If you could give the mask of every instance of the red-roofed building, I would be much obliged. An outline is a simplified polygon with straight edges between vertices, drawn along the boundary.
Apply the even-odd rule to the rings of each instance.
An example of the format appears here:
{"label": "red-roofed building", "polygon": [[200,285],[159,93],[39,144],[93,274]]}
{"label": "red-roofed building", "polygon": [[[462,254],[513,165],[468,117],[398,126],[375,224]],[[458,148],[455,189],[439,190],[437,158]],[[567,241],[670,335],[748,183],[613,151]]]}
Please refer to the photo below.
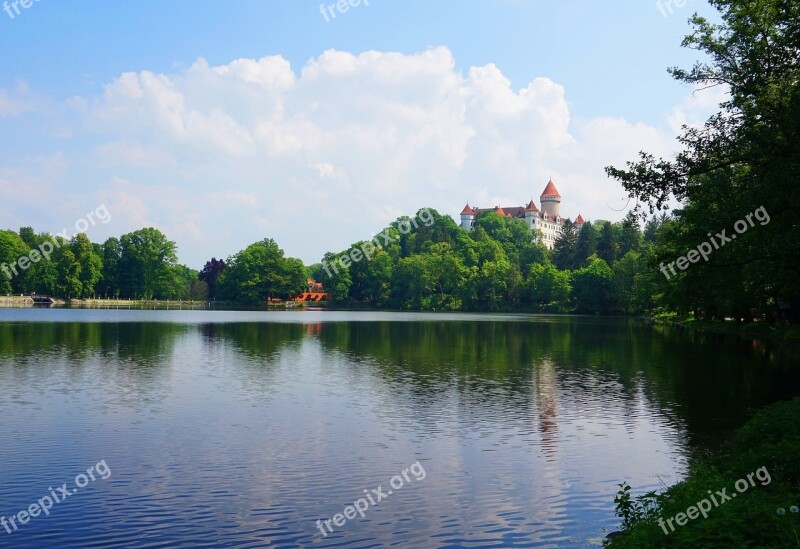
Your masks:
{"label": "red-roofed building", "polygon": [[[461,227],[466,230],[472,230],[476,218],[481,214],[492,210],[502,216],[519,218],[525,221],[533,231],[541,232],[540,241],[552,250],[565,220],[560,215],[560,208],[561,196],[553,181],[549,180],[540,197],[541,211],[531,199],[527,206],[515,207],[473,208],[468,204],[461,213]],[[579,215],[575,223],[577,228],[582,229],[584,222],[583,218]]]}

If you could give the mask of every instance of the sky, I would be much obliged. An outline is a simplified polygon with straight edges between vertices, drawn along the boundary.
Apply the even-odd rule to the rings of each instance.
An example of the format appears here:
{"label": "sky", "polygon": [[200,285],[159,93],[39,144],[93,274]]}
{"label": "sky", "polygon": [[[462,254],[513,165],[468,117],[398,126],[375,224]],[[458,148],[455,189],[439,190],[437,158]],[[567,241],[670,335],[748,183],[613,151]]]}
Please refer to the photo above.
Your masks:
{"label": "sky", "polygon": [[667,67],[691,67],[700,54],[680,46],[694,12],[716,20],[716,13],[704,0],[618,0],[614,2],[519,0],[456,1],[452,0],[364,0],[344,11],[333,1],[280,0],[80,0],[25,0],[0,6],[0,24],[0,230],[31,226],[37,231],[75,233],[75,225],[102,206],[109,212],[108,222],[91,224],[85,233],[95,242],[145,227],[156,227],[177,243],[180,262],[199,270],[210,257],[226,258],[254,242],[271,237],[290,255],[310,263],[377,233],[396,218],[429,206],[457,220],[466,202],[478,207],[521,206],[538,197],[551,177],[562,195],[562,216],[619,221],[631,206],[620,184],[606,177],[603,167],[635,160],[640,149],[668,157],[676,152],[681,124],[701,124],[724,98],[718,90],[696,91],[670,78]]}

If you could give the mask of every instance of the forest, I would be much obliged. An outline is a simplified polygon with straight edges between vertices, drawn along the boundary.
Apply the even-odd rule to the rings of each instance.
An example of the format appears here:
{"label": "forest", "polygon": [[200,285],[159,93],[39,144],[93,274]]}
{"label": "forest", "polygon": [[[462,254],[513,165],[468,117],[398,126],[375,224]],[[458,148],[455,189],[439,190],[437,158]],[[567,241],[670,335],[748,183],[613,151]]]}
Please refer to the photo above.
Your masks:
{"label": "forest", "polygon": [[[0,293],[40,293],[72,298],[93,296],[141,299],[208,299],[247,304],[262,304],[271,299],[289,299],[307,289],[307,277],[322,283],[335,304],[413,310],[507,311],[600,314],[634,314],[675,313],[708,320],[797,321],[800,286],[797,270],[800,242],[798,175],[800,168],[800,7],[794,2],[772,0],[747,3],[712,0],[722,15],[722,25],[694,16],[694,30],[682,44],[701,53],[701,59],[690,69],[670,68],[673,78],[697,89],[723,85],[728,97],[702,127],[685,127],[678,140],[683,150],[670,159],[657,158],[645,151],[623,168],[608,166],[605,174],[621,183],[634,205],[621,222],[588,221],[580,231],[568,219],[552,251],[539,244],[523,221],[489,212],[477,218],[473,231],[463,231],[451,218],[426,207],[434,221],[403,232],[411,218],[400,217],[383,231],[389,242],[370,257],[329,273],[323,266],[367,242],[357,242],[340,253],[328,252],[317,265],[306,266],[298,259],[286,257],[276,242],[268,237],[223,260],[212,258],[199,273],[178,263],[175,243],[153,227],[142,229],[95,245],[82,233],[69,240],[35,232],[29,227],[0,233]],[[26,262],[26,270],[8,271],[47,240],[57,244],[51,257]]]}

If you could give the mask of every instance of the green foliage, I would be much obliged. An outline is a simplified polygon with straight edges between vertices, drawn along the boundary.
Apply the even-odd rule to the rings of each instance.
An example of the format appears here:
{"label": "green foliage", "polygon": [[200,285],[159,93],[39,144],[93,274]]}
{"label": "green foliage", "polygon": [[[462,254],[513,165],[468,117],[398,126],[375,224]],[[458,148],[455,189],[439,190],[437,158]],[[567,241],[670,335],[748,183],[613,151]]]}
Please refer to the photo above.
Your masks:
{"label": "green foliage", "polygon": [[528,278],[528,287],[531,293],[531,301],[544,312],[560,313],[569,311],[570,305],[569,301],[572,289],[570,282],[570,276],[569,272],[559,270],[551,263],[531,265]]}
{"label": "green foliage", "polygon": [[603,259],[595,258],[589,266],[575,271],[572,276],[573,296],[576,302],[578,312],[594,314],[609,314],[616,308],[615,295],[614,272]]}
{"label": "green foliage", "polygon": [[[641,507],[632,501],[624,483],[614,499],[625,533],[607,544],[614,548],[668,547],[797,547],[800,530],[800,514],[790,512],[791,507],[800,505],[800,465],[796,457],[800,454],[800,397],[790,401],[780,402],[764,408],[737,431],[732,446],[728,450],[709,459],[692,463],[688,478],[659,495],[651,493],[639,497]],[[690,520],[684,527],[673,522],[674,532],[666,521],[702,501],[724,487],[729,495],[735,493],[737,497],[711,508],[706,517]],[[752,479],[746,491],[738,492],[735,487],[738,480],[747,479],[750,474]]]}
{"label": "green foliage", "polygon": [[104,242],[102,246],[102,259],[103,265],[101,278],[97,286],[97,294],[106,298],[111,297],[118,298],[120,293],[119,282],[119,263],[121,255],[120,240],[112,236]]}
{"label": "green foliage", "polygon": [[590,221],[587,221],[579,232],[577,241],[575,246],[573,260],[573,268],[584,267],[590,262],[590,258],[595,254],[597,243],[599,236],[596,230]]}
{"label": "green foliage", "polygon": [[284,257],[284,253],[272,239],[265,239],[249,246],[227,260],[227,266],[217,280],[217,290],[220,297],[225,300],[254,304],[262,303],[271,298],[285,299],[305,290],[307,286],[305,266],[299,260]]}
{"label": "green foliage", "polygon": [[613,262],[617,256],[618,246],[612,225],[610,222],[605,222],[602,226],[599,239],[596,250],[598,256],[609,264]]}
{"label": "green foliage", "polygon": [[662,298],[668,307],[706,319],[775,320],[787,319],[796,323],[800,306],[800,280],[795,269],[800,250],[800,226],[795,221],[800,202],[796,179],[800,167],[800,65],[797,61],[800,50],[800,3],[787,0],[710,0],[721,15],[721,25],[696,15],[692,18],[693,32],[683,40],[683,45],[703,53],[707,61],[696,63],[690,70],[675,68],[669,70],[676,79],[697,88],[724,85],[730,89],[730,100],[700,128],[685,128],[679,139],[685,149],[672,160],[658,159],[642,151],[638,162],[629,162],[626,169],[607,167],[607,173],[622,182],[631,197],[649,206],[650,212],[668,209],[673,198],[683,202],[669,228],[658,242],[659,227],[646,227],[646,238],[655,244],[656,260],[670,263],[724,229],[732,235],[734,224],[762,206],[772,220],[753,226],[686,272],[676,276]]}
{"label": "green foliage", "polygon": [[119,274],[122,297],[149,299],[166,296],[172,293],[171,289],[174,284],[174,267],[177,263],[176,246],[174,242],[170,241],[159,230],[152,228],[146,228],[121,236],[120,243]]}
{"label": "green foliage", "polygon": [[0,292],[5,294],[15,292],[17,288],[14,284],[14,274],[10,266],[14,264],[18,258],[27,253],[29,249],[21,237],[12,231],[0,231],[0,265],[6,266],[0,274]]}
{"label": "green foliage", "polygon": [[566,219],[561,231],[554,244],[554,248],[553,261],[558,268],[562,270],[571,270],[576,268],[578,264],[576,260],[576,250],[578,242],[579,234],[573,223]]}
{"label": "green foliage", "polygon": [[657,509],[661,497],[654,491],[632,498],[630,493],[631,487],[626,481],[618,485],[620,489],[614,497],[615,509],[615,515],[621,518],[623,528],[628,528],[637,523],[651,519]]}
{"label": "green foliage", "polygon": [[646,312],[654,308],[656,300],[648,291],[663,291],[657,283],[660,274],[656,266],[650,264],[651,254],[641,253],[643,237],[635,219],[615,224],[603,222],[604,232],[611,235],[614,254],[619,248],[616,243],[624,234],[630,252],[617,260],[612,256],[608,264],[594,254],[602,239],[595,227],[588,221],[580,232],[568,220],[553,252],[537,241],[527,224],[520,219],[500,216],[494,211],[479,216],[471,232],[464,231],[450,219],[431,209],[424,209],[430,213],[429,223],[409,224],[410,218],[400,217],[382,232],[391,238],[387,245],[382,238],[376,241],[384,246],[371,253],[371,259],[365,258],[343,267],[338,259],[370,244],[362,241],[355,243],[342,252],[325,254],[323,263],[313,266],[310,271],[312,278],[323,283],[336,301],[364,302],[373,306],[415,310],[521,311],[557,313],[577,312],[605,314],[621,311],[633,314]]}

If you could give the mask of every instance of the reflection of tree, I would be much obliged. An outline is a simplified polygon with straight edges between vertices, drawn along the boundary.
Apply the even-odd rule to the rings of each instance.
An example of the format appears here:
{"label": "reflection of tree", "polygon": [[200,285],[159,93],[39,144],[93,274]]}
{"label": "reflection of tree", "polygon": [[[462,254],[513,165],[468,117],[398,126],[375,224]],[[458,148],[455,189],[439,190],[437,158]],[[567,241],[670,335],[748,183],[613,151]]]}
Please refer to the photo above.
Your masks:
{"label": "reflection of tree", "polygon": [[272,360],[276,358],[288,344],[299,342],[305,337],[307,326],[293,323],[226,323],[218,324],[209,323],[199,325],[199,330],[204,340],[210,345],[216,345],[222,342],[231,344],[241,353],[250,358]]}
{"label": "reflection of tree", "polygon": [[105,355],[111,360],[116,359],[120,361],[134,363],[140,367],[162,366],[170,364],[177,336],[188,331],[188,326],[178,324],[149,322],[145,323],[130,323],[114,323],[100,324],[103,335],[101,344]]}
{"label": "reflection of tree", "polygon": [[44,352],[57,352],[64,355],[68,358],[80,359],[88,353],[95,351],[101,346],[101,326],[97,324],[59,323],[0,323],[0,357],[12,358],[20,360],[40,355]]}
{"label": "reflection of tree", "polygon": [[0,323],[0,367],[6,362],[31,374],[31,384],[40,376],[44,379],[67,379],[73,381],[84,379],[76,374],[89,376],[94,380],[102,379],[107,398],[133,405],[140,402],[160,402],[170,389],[166,377],[173,364],[176,336],[191,329],[184,325],[165,323],[84,323],[78,322],[38,323]]}
{"label": "reflection of tree", "polygon": [[[690,435],[726,431],[743,422],[748,407],[766,404],[799,385],[798,373],[772,371],[768,376],[763,373],[769,362],[750,350],[742,352],[730,344],[664,329],[656,330],[642,322],[626,319],[598,319],[578,317],[537,317],[532,321],[520,316],[500,321],[388,322],[323,323],[319,338],[325,348],[346,353],[351,362],[376,364],[369,371],[398,391],[411,391],[417,404],[441,398],[442,382],[460,389],[459,403],[507,405],[510,397],[520,415],[532,407],[526,391],[532,384],[547,391],[536,405],[546,422],[548,411],[555,411],[556,397],[566,406],[585,406],[569,400],[581,398],[588,402],[616,401],[634,412],[643,397],[662,414],[687,427]],[[577,384],[582,397],[563,384],[566,378]],[[550,371],[541,371],[543,362],[554,365]],[[558,389],[554,380],[558,371]]]}
{"label": "reflection of tree", "polygon": [[187,329],[182,325],[162,323],[86,323],[76,322],[38,323],[0,323],[0,357],[8,357],[16,359],[31,358],[51,353],[76,361],[83,360],[98,352],[107,360],[133,361],[139,364],[150,364],[168,358],[172,351],[175,335]]}

